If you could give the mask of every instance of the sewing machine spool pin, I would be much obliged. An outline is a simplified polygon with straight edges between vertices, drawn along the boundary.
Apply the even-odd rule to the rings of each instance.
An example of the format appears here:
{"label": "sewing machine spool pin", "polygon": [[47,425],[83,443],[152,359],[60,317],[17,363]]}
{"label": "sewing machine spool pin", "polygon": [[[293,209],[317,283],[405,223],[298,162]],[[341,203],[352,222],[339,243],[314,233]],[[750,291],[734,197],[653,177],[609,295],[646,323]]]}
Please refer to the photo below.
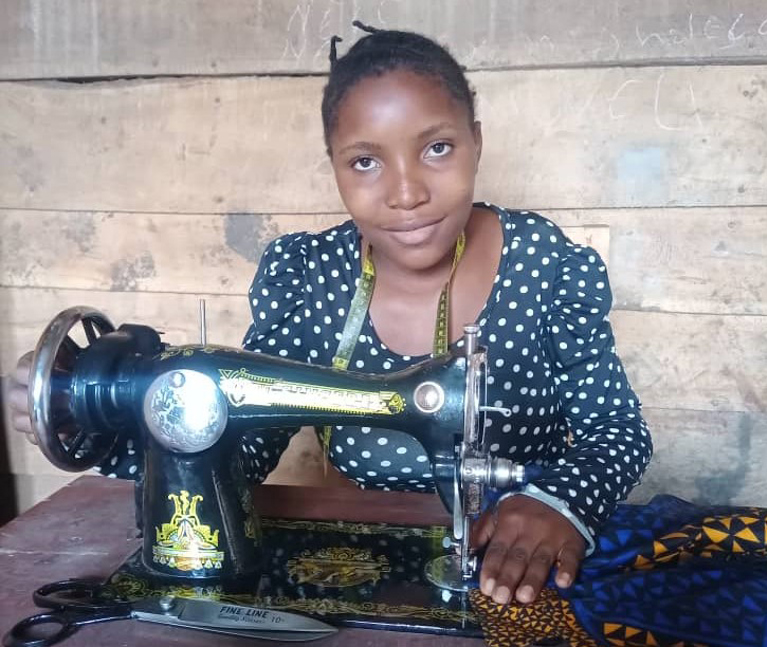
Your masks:
{"label": "sewing machine spool pin", "polygon": [[206,312],[206,303],[205,299],[199,299],[199,311],[200,333],[200,345],[204,347],[207,343],[207,335]]}
{"label": "sewing machine spool pin", "polygon": [[[77,307],[61,312],[46,329],[35,352],[29,398],[34,431],[47,458],[61,468],[78,472],[103,462],[123,433],[139,440],[144,452],[141,516],[144,533],[143,564],[148,570],[169,578],[200,579],[257,576],[260,568],[260,546],[256,519],[249,523],[248,487],[237,467],[238,446],[245,432],[305,426],[343,425],[372,426],[408,433],[424,447],[433,469],[436,488],[448,510],[453,513],[452,542],[459,551],[426,568],[429,579],[442,588],[464,591],[476,574],[477,562],[469,547],[471,524],[481,512],[487,488],[504,489],[524,481],[525,468],[508,460],[490,456],[484,444],[485,414],[504,409],[486,406],[487,358],[476,325],[466,326],[463,347],[395,373],[371,375],[296,362],[263,354],[205,344],[205,307],[200,302],[201,345],[169,347],[151,327],[125,324],[116,330],[105,316],[91,308]],[[81,322],[89,344],[83,349],[69,338],[70,330]]]}

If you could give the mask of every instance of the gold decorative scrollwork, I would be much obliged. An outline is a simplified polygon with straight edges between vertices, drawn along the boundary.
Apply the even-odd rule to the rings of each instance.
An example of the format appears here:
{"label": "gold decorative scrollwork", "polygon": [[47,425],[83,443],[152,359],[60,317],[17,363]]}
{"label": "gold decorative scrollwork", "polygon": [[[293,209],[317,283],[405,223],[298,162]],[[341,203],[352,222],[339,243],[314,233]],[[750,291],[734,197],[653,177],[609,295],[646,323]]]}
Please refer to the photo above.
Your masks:
{"label": "gold decorative scrollwork", "polygon": [[382,574],[391,571],[388,560],[383,554],[374,558],[370,550],[344,547],[329,547],[313,552],[304,550],[299,557],[291,559],[287,562],[287,571],[297,584],[306,583],[335,588],[343,588],[357,586],[367,582],[375,584],[380,580]]}
{"label": "gold decorative scrollwork", "polygon": [[269,518],[261,518],[261,524],[263,528],[272,528],[301,531],[306,530],[316,532],[337,532],[346,534],[369,535],[382,534],[399,540],[409,537],[418,537],[441,540],[447,533],[445,526],[416,527],[400,526],[394,526],[382,523],[376,524],[357,522],[300,520]]}
{"label": "gold decorative scrollwork", "polygon": [[193,355],[197,352],[201,352],[207,354],[211,354],[221,347],[213,345],[207,345],[203,346],[197,345],[187,345],[181,346],[171,347],[162,352],[159,357],[159,360],[162,361],[172,357],[178,356],[189,357]]}

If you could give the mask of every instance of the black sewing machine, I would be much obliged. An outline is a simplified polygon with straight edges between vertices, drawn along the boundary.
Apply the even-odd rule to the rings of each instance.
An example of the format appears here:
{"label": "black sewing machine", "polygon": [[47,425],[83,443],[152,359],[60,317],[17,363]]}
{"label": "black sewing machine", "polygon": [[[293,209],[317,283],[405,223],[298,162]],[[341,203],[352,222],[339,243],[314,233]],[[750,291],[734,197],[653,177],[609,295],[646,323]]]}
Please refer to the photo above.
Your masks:
{"label": "black sewing machine", "polygon": [[[431,570],[431,580],[439,586],[460,591],[475,574],[477,563],[469,548],[469,526],[480,512],[486,488],[506,488],[525,481],[524,466],[489,456],[484,443],[484,414],[493,408],[484,405],[487,362],[485,350],[477,344],[478,327],[466,326],[462,351],[431,359],[403,371],[381,375],[362,374],[285,360],[263,354],[204,344],[173,347],[162,342],[159,333],[147,326],[126,324],[116,329],[102,313],[87,307],[73,307],[59,314],[47,327],[35,350],[28,400],[35,434],[45,455],[56,467],[77,472],[97,465],[109,455],[121,434],[139,429],[144,448],[143,502],[138,506],[143,530],[142,562],[146,568],[162,577],[202,580],[257,575],[260,565],[258,522],[251,515],[247,486],[233,467],[242,432],[251,429],[352,424],[393,429],[413,435],[427,451],[440,497],[453,516],[452,543],[456,551]],[[72,332],[84,333],[85,345],[74,342]]]}

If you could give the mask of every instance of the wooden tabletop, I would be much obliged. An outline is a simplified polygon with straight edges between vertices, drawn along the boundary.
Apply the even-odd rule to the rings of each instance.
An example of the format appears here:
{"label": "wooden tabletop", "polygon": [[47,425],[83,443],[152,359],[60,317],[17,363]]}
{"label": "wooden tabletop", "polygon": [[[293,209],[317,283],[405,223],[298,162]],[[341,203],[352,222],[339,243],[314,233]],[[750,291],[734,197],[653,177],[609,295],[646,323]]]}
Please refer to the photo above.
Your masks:
{"label": "wooden tabletop", "polygon": [[[83,476],[0,529],[0,634],[4,635],[16,621],[38,611],[32,601],[32,590],[47,583],[72,577],[106,579],[142,542],[136,536],[132,483],[98,476]],[[450,523],[445,510],[435,495],[378,492],[341,488],[314,488],[264,485],[255,489],[256,504],[262,515],[312,519],[327,519],[374,522],[382,521],[417,524]],[[135,621],[119,621],[84,627],[63,643],[66,647],[133,646],[168,646],[193,647],[211,644],[211,634]],[[477,647],[485,643],[478,639],[348,628],[343,628],[334,636],[305,644],[320,647],[376,646],[421,647]],[[248,640],[216,635],[216,647],[242,647],[247,644],[273,645],[297,645],[293,643]]]}

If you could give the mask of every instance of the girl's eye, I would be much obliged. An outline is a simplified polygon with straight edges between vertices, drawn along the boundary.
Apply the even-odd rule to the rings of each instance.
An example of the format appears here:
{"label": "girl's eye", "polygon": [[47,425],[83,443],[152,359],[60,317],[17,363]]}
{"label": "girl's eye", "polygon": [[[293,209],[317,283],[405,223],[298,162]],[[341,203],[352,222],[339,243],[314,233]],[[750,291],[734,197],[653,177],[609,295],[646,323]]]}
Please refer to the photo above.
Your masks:
{"label": "girl's eye", "polygon": [[353,161],[352,168],[359,171],[368,171],[373,169],[378,168],[379,164],[371,157],[360,157]]}
{"label": "girl's eye", "polygon": [[446,155],[453,149],[452,145],[446,142],[437,142],[429,146],[425,157],[441,157]]}

